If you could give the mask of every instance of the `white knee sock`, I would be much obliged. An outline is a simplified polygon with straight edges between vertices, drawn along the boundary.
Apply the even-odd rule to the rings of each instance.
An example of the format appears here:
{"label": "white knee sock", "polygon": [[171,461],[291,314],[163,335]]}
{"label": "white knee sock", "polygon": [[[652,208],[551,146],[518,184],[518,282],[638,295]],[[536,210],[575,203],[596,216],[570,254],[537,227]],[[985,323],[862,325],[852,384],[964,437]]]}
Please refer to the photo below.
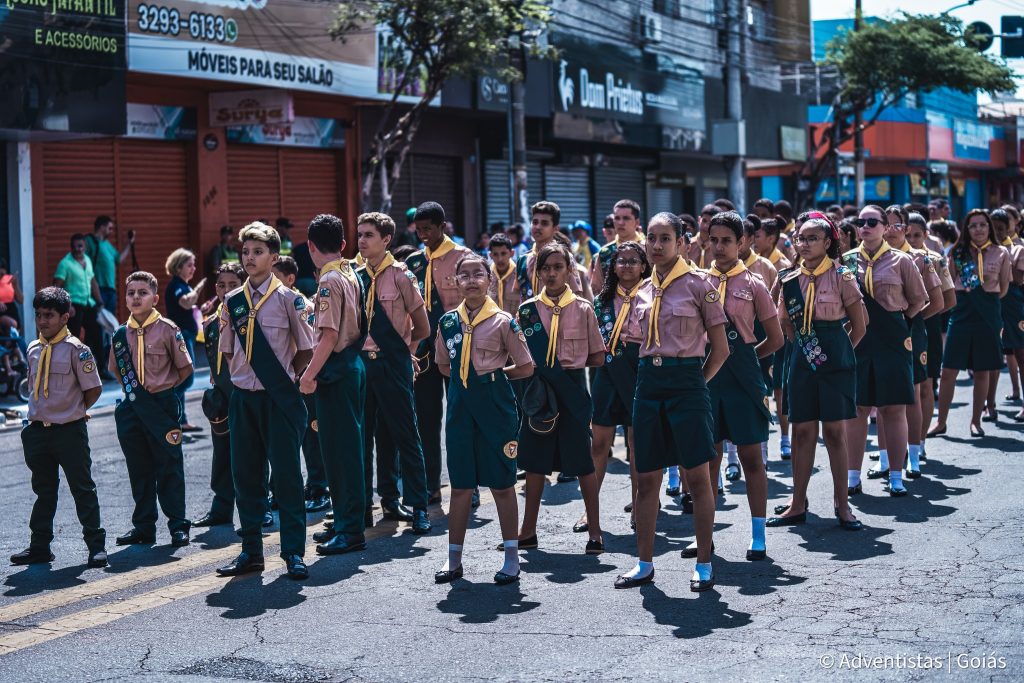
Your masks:
{"label": "white knee sock", "polygon": [[909,444],[909,449],[908,454],[909,464],[908,469],[915,471],[920,471],[920,456],[923,451],[922,444]]}
{"label": "white knee sock", "polygon": [[520,570],[518,550],[519,550],[519,543],[518,539],[504,540],[504,563],[500,571],[510,576],[514,576],[518,574]]}
{"label": "white knee sock", "polygon": [[461,565],[463,546],[459,544],[448,544],[448,560],[443,568],[443,571],[453,571],[459,568]]}
{"label": "white knee sock", "polygon": [[679,469],[676,465],[668,468],[668,488],[676,488],[680,486],[680,480]]}
{"label": "white knee sock", "polygon": [[712,565],[710,562],[706,563],[701,563],[699,562],[695,564],[695,569],[691,579],[692,580],[708,581],[712,576]]}
{"label": "white knee sock", "polygon": [[848,487],[852,488],[856,486],[861,483],[861,470],[848,470]]}
{"label": "white knee sock", "polygon": [[879,468],[884,471],[889,469],[889,463],[887,449],[879,449]]}
{"label": "white knee sock", "polygon": [[648,576],[653,572],[654,568],[653,562],[646,562],[638,560],[637,565],[632,569],[624,574],[623,575],[624,577],[633,579],[638,578],[643,578]]}

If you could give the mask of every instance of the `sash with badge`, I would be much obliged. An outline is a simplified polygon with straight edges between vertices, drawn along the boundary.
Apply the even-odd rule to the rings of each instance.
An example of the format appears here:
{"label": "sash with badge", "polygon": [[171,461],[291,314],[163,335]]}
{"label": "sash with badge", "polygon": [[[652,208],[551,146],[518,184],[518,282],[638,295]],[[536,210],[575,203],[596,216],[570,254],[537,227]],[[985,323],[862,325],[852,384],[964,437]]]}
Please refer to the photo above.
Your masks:
{"label": "sash with badge", "polygon": [[[429,301],[427,312],[430,329],[430,335],[425,339],[419,342],[416,355],[418,361],[424,363],[419,369],[422,373],[428,369],[433,358],[433,346],[432,341],[435,337],[440,319],[445,313],[436,284],[432,282],[427,292],[426,272],[429,261],[422,250],[409,256],[405,262],[409,269],[417,279],[423,298]],[[375,312],[374,319],[378,318]]]}
{"label": "sash with badge", "polygon": [[958,256],[954,256],[954,262],[963,290],[956,291],[957,304],[950,314],[952,320],[963,320],[970,316],[962,304],[969,305],[984,321],[995,334],[1001,334],[1003,325],[1000,299],[998,292],[988,292],[984,290],[983,283],[984,273],[980,271],[974,259],[963,259]]}
{"label": "sash with badge", "polygon": [[229,432],[228,423],[228,408],[233,386],[230,377],[230,372],[219,351],[220,331],[220,315],[215,313],[204,327],[204,348],[210,370],[213,386],[204,391],[202,402],[202,409],[211,424],[214,434],[221,436],[225,435]]}
{"label": "sash with badge", "polygon": [[529,275],[528,265],[529,261],[528,257],[530,252],[528,252],[521,255],[517,260],[515,265],[516,273],[516,278],[519,285],[522,300],[524,301],[534,296],[532,284]]}
{"label": "sash with badge", "polygon": [[[617,319],[622,311],[615,312],[615,299],[612,295],[607,303],[600,303],[599,299],[594,302],[599,324],[599,329],[606,348],[606,358],[604,367],[617,393],[625,400],[632,401],[635,390],[639,360],[640,343],[629,343],[622,341],[616,333],[621,333],[625,320],[620,325]],[[622,307],[628,309],[635,301],[636,292],[623,294]]]}
{"label": "sash with badge", "polygon": [[[780,274],[783,296],[787,312],[793,325],[795,337],[793,342],[800,351],[812,371],[817,371],[828,362],[828,357],[821,346],[812,321],[809,332],[804,330],[804,319],[806,304],[805,298],[799,283],[800,267],[795,267],[790,269],[784,269]],[[852,273],[847,270],[843,277],[852,276]]]}
{"label": "sash with badge", "polygon": [[[409,350],[402,336],[394,327],[379,299],[374,296],[373,307],[373,314],[366,330],[380,350],[380,353],[390,358],[406,363],[409,356]],[[356,271],[362,285],[364,292],[369,292],[372,278],[365,266]],[[415,279],[415,275],[406,270],[405,276]]]}
{"label": "sash with badge", "polygon": [[[157,402],[154,396],[143,386],[134,363],[127,337],[127,326],[122,325],[114,333],[112,342],[119,379],[126,400],[121,405],[128,405],[138,416],[147,429],[161,442],[174,447],[180,447],[182,440],[182,433],[177,416],[169,415]],[[144,354],[144,328],[139,328],[137,332],[140,345]],[[184,343],[180,331],[175,339]]]}

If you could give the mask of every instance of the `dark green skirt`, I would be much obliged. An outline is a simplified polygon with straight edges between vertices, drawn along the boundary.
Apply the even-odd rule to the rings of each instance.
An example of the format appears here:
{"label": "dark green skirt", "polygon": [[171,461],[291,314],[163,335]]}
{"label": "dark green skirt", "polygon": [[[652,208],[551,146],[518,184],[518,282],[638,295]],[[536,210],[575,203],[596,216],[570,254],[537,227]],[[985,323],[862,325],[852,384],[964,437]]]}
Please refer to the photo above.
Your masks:
{"label": "dark green skirt", "polygon": [[480,376],[471,371],[467,389],[456,374],[450,380],[445,426],[446,459],[452,489],[471,489],[483,486],[495,489],[505,489],[515,485],[518,447],[519,418],[515,396],[504,372],[500,370]]}
{"label": "dark green skirt", "polygon": [[1009,353],[1016,349],[1024,348],[1024,287],[1011,283],[1007,295],[1000,300],[1003,325],[1002,346],[1005,353]]}
{"label": "dark green skirt", "polygon": [[602,366],[595,369],[591,386],[594,410],[592,423],[599,426],[632,426],[632,405],[635,392],[636,376],[639,359],[639,344],[625,344],[622,355],[613,357]]}
{"label": "dark green skirt", "polygon": [[886,311],[876,304],[868,309],[870,320],[865,335],[856,348],[856,404],[862,407],[882,407],[892,405],[910,405],[914,403],[914,389],[912,359],[912,339],[909,349],[906,343],[911,336],[903,314]]}
{"label": "dark green skirt", "polygon": [[742,344],[738,342],[730,344],[730,355],[719,371],[708,384],[713,422],[713,437],[716,444],[727,439],[736,445],[758,444],[767,440],[771,418],[765,386],[761,382],[760,364],[756,358],[753,344]]}
{"label": "dark green skirt", "polygon": [[919,314],[911,320],[910,331],[912,342],[912,372],[913,384],[917,385],[928,379],[928,336],[924,318]]}
{"label": "dark green skirt", "polygon": [[853,347],[841,321],[830,322],[815,321],[812,340],[817,339],[816,347],[821,349],[815,357],[824,359],[816,370],[812,370],[801,348],[791,344],[787,378],[788,414],[789,420],[794,423],[814,421],[829,422],[847,420],[856,416],[857,362]]}
{"label": "dark green skirt", "polygon": [[[530,428],[527,420],[523,420],[519,430],[518,466],[529,473],[548,475],[556,471],[572,476],[587,475],[595,471],[591,454],[592,433],[589,422],[583,423],[575,415],[582,413],[590,413],[591,406],[576,406],[576,411],[565,405],[566,396],[558,391],[559,414],[555,428],[549,434],[537,434]],[[562,371],[581,388],[588,402],[590,397],[586,389],[586,372],[582,369]]]}
{"label": "dark green skirt", "polygon": [[943,349],[943,333],[945,329],[943,324],[944,314],[939,314],[927,319],[925,322],[927,337],[927,378],[938,379],[941,373]]}
{"label": "dark green skirt", "polygon": [[702,358],[662,358],[662,366],[655,366],[652,358],[642,358],[639,365],[637,387],[633,407],[633,417],[636,466],[640,473],[660,471],[666,467],[675,466],[691,469],[710,462],[715,455],[710,397],[703,377]]}
{"label": "dark green skirt", "polygon": [[[982,371],[1000,370],[1003,366],[1002,345],[999,331],[994,324],[997,320],[1001,325],[1001,314],[998,309],[1000,303],[997,293],[957,291],[957,306],[951,311],[943,358],[943,367],[952,369]],[[981,311],[973,298],[978,297],[981,304],[986,307],[985,313]]]}

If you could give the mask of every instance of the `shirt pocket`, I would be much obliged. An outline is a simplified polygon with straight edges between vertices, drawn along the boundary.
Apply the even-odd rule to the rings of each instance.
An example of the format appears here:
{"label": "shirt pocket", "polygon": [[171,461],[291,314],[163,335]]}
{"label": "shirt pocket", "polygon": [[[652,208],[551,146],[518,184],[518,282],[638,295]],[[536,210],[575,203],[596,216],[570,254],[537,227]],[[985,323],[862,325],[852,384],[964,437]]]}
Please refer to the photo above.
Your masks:
{"label": "shirt pocket", "polygon": [[683,337],[692,337],[700,335],[704,333],[703,327],[697,307],[695,302],[683,302],[672,304],[670,310],[672,318],[671,330]]}
{"label": "shirt pocket", "polygon": [[579,329],[571,325],[560,332],[562,338],[560,345],[565,349],[566,353],[574,362],[587,356],[588,344],[586,329]]}
{"label": "shirt pocket", "polygon": [[[162,375],[167,371],[171,364],[171,359],[169,351],[164,344],[155,343],[153,344],[147,343],[145,352],[146,370],[147,378],[153,377],[154,373]],[[149,380],[151,385],[153,384],[152,380]]]}
{"label": "shirt pocket", "polygon": [[[54,389],[66,390],[72,387],[72,368],[70,360],[65,360],[51,359],[50,365],[49,388]],[[45,376],[40,383],[40,387],[44,386]]]}
{"label": "shirt pocket", "polygon": [[397,289],[382,291],[376,290],[376,297],[382,307],[386,312],[390,321],[400,320],[402,316],[402,299],[400,293]]}
{"label": "shirt pocket", "polygon": [[284,349],[288,347],[289,323],[288,316],[294,309],[292,311],[284,312],[277,310],[268,311],[266,315],[259,319],[259,324],[264,336],[274,352],[276,356],[279,349]]}
{"label": "shirt pocket", "polygon": [[485,336],[474,340],[474,346],[478,352],[482,363],[485,363],[487,368],[499,367],[503,366],[508,354],[504,347],[500,338],[496,336]]}
{"label": "shirt pocket", "polygon": [[894,270],[888,270],[886,271],[877,271],[872,274],[872,282],[874,294],[874,299],[879,303],[885,302],[889,306],[896,306],[902,308],[905,301],[905,297],[903,293],[903,282],[898,272]]}
{"label": "shirt pocket", "polygon": [[844,308],[839,293],[835,292],[823,292],[816,295],[814,305],[814,318],[817,319],[828,321],[841,319],[844,315]]}

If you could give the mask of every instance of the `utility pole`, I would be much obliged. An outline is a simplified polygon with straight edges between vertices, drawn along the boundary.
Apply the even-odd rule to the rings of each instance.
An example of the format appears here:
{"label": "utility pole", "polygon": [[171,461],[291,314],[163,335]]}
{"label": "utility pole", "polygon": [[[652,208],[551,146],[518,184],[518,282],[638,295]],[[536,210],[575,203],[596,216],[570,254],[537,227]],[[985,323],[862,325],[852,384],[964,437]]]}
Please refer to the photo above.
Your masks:
{"label": "utility pole", "polygon": [[[855,114],[854,123],[854,152],[855,174],[855,203],[858,208],[863,207],[865,203],[864,189],[865,185],[864,144],[862,128],[863,124],[863,113],[858,109]],[[861,28],[862,14],[862,0],[855,0],[854,32]]]}
{"label": "utility pole", "polygon": [[746,0],[729,0],[727,15],[728,46],[726,58],[727,112],[728,118],[735,124],[737,155],[726,157],[726,166],[728,170],[728,181],[730,200],[743,212],[746,208],[745,147],[745,127],[743,119],[742,94],[742,42],[746,11]]}
{"label": "utility pole", "polygon": [[529,210],[525,124],[525,85],[527,62],[522,34],[518,34],[510,41],[511,49],[510,59],[513,65],[523,77],[511,83],[509,95],[510,101],[510,158],[512,174],[511,183],[512,194],[510,205],[513,221],[528,225],[530,221]]}

